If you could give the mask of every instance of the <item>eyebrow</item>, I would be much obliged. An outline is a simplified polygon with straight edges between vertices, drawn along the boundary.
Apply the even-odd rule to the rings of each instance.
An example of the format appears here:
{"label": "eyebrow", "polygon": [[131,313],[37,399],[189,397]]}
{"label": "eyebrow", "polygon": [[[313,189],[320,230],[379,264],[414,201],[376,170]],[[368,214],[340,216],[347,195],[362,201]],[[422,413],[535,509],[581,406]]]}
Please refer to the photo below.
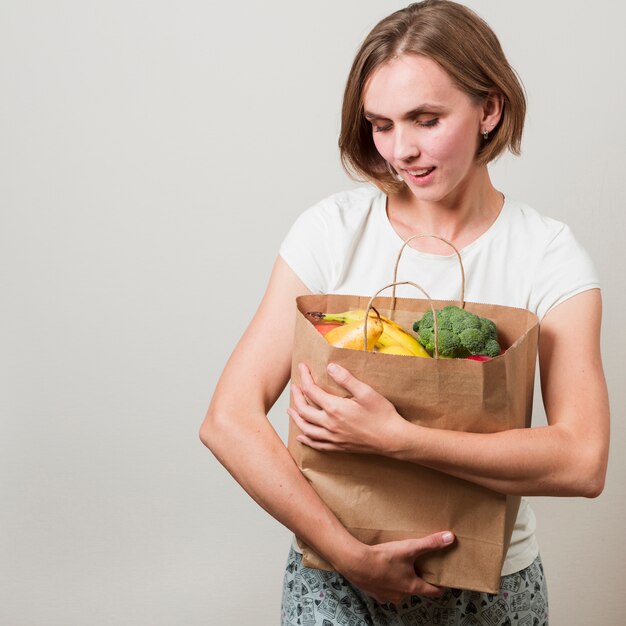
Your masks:
{"label": "eyebrow", "polygon": [[[412,110],[407,112],[402,115],[402,119],[410,119],[418,116],[425,113],[433,113],[441,110],[441,106],[426,103],[419,106]],[[364,111],[364,115],[366,119],[370,120],[379,119],[389,119],[386,116],[372,112]]]}

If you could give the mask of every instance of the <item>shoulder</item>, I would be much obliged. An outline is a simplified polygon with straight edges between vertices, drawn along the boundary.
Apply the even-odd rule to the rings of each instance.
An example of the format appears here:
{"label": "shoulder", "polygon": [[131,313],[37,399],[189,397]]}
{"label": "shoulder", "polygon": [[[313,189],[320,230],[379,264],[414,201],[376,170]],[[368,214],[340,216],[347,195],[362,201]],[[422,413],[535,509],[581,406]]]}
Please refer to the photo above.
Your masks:
{"label": "shoulder", "polygon": [[509,231],[509,236],[517,239],[526,251],[527,254],[533,254],[544,261],[552,255],[561,254],[569,256],[571,261],[575,261],[577,257],[588,257],[587,253],[576,237],[573,231],[568,224],[543,214],[524,202],[514,200],[509,202],[507,217],[507,224]]}
{"label": "shoulder", "polygon": [[506,212],[503,219],[502,229],[498,232],[511,260],[519,259],[526,268],[543,264],[554,259],[559,263],[565,260],[575,262],[581,259],[588,262],[588,255],[568,224],[544,214],[524,202],[509,199],[506,206]]}
{"label": "shoulder", "polygon": [[365,186],[335,193],[321,200],[303,212],[298,219],[311,221],[320,220],[329,223],[352,223],[356,220],[363,219],[373,210],[382,197],[382,192],[375,187]]}
{"label": "shoulder", "polygon": [[328,244],[334,243],[343,246],[354,236],[358,236],[367,225],[371,223],[384,198],[384,194],[375,187],[365,186],[336,193],[321,200],[301,213],[291,227],[283,243],[283,247],[290,244],[295,246],[308,245],[318,245],[321,239]]}
{"label": "shoulder", "polygon": [[565,223],[545,215],[529,205],[521,201],[515,200],[508,200],[507,205],[506,221],[508,227],[512,232],[517,234],[524,244],[533,243],[538,247],[543,248],[564,232],[571,232],[569,228]]}
{"label": "shoulder", "polygon": [[559,303],[578,293],[601,286],[593,261],[586,250],[577,239],[571,228],[563,222],[541,214],[540,212],[524,203],[516,201],[509,204],[508,240],[516,242],[515,246],[520,255],[530,283],[530,309],[536,311],[541,318]]}
{"label": "shoulder", "polygon": [[318,202],[300,214],[283,240],[279,253],[291,268],[312,292],[318,293],[328,292],[341,272],[355,241],[362,240],[364,232],[373,230],[367,227],[375,222],[371,217],[375,217],[383,195],[377,188],[367,186],[333,194]]}

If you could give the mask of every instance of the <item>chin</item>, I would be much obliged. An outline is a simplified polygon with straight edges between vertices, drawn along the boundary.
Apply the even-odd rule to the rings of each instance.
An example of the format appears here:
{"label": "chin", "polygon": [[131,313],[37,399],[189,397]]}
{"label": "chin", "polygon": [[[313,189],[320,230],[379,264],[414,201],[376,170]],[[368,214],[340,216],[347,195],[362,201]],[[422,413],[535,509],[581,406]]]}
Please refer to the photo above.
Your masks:
{"label": "chin", "polygon": [[407,184],[407,187],[415,198],[421,201],[430,202],[439,202],[448,196],[451,190],[443,190],[440,188],[425,188]]}
{"label": "chin", "polygon": [[435,181],[430,185],[426,186],[420,186],[405,182],[412,195],[419,201],[427,202],[431,203],[444,202],[448,200],[462,196],[465,188],[465,180],[460,180],[452,184],[442,184]]}

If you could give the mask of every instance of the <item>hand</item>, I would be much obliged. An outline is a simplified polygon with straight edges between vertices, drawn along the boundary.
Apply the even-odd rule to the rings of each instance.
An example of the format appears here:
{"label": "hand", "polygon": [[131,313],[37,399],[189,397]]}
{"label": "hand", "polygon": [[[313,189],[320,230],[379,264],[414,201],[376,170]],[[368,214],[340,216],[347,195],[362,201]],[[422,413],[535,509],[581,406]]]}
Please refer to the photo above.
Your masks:
{"label": "hand", "polygon": [[294,408],[287,409],[289,414],[303,433],[296,438],[301,442],[317,450],[383,454],[390,454],[399,439],[399,431],[408,424],[397,412],[394,405],[368,385],[358,380],[344,368],[334,364],[329,364],[328,371],[332,378],[353,396],[346,399],[325,391],[316,385],[308,368],[303,364],[298,365],[302,385],[292,385]]}
{"label": "hand", "polygon": [[415,570],[415,561],[417,557],[427,552],[449,546],[454,540],[453,533],[446,531],[429,535],[419,539],[411,539],[389,542],[366,547],[364,553],[354,564],[343,568],[339,565],[340,573],[354,585],[381,603],[389,602],[398,604],[403,598],[412,595],[439,597],[445,590],[423,580]]}

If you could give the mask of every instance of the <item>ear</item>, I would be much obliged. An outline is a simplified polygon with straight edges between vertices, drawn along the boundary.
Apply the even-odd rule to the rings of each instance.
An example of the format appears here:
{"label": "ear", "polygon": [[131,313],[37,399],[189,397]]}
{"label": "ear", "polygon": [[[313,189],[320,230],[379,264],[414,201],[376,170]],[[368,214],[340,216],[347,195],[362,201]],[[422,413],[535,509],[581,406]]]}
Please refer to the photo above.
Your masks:
{"label": "ear", "polygon": [[496,127],[500,120],[504,109],[504,99],[502,94],[498,92],[490,92],[484,100],[482,104],[482,113],[479,131],[482,135],[485,131],[490,133]]}

